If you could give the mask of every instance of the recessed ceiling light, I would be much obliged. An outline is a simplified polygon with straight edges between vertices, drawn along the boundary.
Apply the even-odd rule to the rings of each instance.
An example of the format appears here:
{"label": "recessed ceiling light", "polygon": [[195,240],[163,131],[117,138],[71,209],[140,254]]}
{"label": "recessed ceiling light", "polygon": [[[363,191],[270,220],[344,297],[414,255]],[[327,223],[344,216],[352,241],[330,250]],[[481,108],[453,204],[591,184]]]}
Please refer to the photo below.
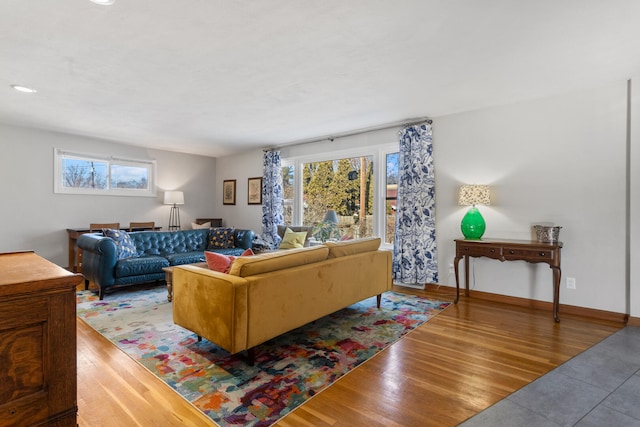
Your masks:
{"label": "recessed ceiling light", "polygon": [[27,87],[19,85],[17,85],[13,84],[15,85],[11,85],[12,88],[20,92],[27,93],[36,93],[37,91],[37,90]]}
{"label": "recessed ceiling light", "polygon": [[115,0],[89,0],[92,2],[96,4],[103,5],[109,5],[113,4]]}

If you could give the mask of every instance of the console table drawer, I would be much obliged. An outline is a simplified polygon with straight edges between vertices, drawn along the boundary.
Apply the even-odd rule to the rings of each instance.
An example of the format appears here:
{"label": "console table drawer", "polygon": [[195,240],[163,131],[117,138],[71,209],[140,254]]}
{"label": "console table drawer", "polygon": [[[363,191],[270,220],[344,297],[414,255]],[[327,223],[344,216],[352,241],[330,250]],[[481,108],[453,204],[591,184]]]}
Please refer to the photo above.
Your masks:
{"label": "console table drawer", "polygon": [[537,249],[528,249],[516,248],[504,247],[502,251],[505,260],[521,260],[533,262],[548,262],[553,260],[553,251],[549,250]]}
{"label": "console table drawer", "polygon": [[497,259],[501,259],[501,248],[497,247],[491,247],[484,245],[463,245],[461,249],[461,254],[476,257],[487,257]]}

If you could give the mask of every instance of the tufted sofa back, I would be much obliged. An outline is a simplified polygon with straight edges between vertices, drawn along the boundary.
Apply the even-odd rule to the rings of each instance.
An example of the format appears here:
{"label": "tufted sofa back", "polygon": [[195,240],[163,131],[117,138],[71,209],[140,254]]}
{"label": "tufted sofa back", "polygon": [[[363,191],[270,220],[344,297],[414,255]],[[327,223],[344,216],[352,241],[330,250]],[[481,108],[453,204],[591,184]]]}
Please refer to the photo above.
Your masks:
{"label": "tufted sofa back", "polygon": [[135,244],[138,256],[149,255],[162,255],[187,252],[196,251],[204,251],[207,246],[208,229],[198,229],[194,230],[164,231],[142,231],[128,233]]}

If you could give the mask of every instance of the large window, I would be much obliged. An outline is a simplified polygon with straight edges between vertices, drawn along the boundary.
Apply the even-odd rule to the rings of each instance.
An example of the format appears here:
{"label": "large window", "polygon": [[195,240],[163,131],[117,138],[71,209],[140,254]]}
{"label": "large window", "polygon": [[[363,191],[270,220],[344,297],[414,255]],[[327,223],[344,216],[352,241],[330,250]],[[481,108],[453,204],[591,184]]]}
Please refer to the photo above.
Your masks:
{"label": "large window", "polygon": [[303,225],[316,225],[321,224],[328,210],[334,210],[337,215],[339,236],[345,238],[369,237],[373,235],[373,195],[374,191],[373,160],[372,156],[362,156],[306,163],[302,163],[303,193]]}
{"label": "large window", "polygon": [[398,165],[397,143],[352,152],[336,153],[332,156],[317,156],[311,158],[284,159],[282,168],[285,214],[285,224],[314,226],[316,231],[320,231],[325,224],[324,220],[328,211],[335,211],[338,219],[337,233],[331,237],[344,239],[380,236],[385,244],[393,243],[395,224],[395,192],[397,187]]}
{"label": "large window", "polygon": [[283,190],[284,204],[284,218],[285,224],[293,224],[293,217],[294,197],[295,193],[294,188],[294,165],[287,165],[282,167]]}
{"label": "large window", "polygon": [[395,231],[397,194],[399,177],[399,152],[394,152],[385,154],[386,162],[385,205],[385,236],[384,241],[390,244],[394,242]]}
{"label": "large window", "polygon": [[96,194],[111,195],[144,196],[155,197],[155,161],[143,161],[102,157],[68,152],[56,149],[55,153],[54,178],[56,193],[77,194]]}

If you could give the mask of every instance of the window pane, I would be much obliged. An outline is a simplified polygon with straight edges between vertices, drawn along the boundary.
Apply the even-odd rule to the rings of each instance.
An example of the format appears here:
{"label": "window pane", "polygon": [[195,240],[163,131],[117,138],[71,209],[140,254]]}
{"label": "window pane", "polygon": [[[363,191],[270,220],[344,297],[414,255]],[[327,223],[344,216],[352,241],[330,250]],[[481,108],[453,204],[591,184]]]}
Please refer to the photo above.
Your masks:
{"label": "window pane", "polygon": [[144,167],[129,166],[116,164],[112,164],[110,168],[110,182],[111,188],[138,189],[145,190],[149,188],[149,172],[148,168]]}
{"label": "window pane", "polygon": [[283,193],[284,201],[284,224],[292,224],[293,222],[294,181],[294,166],[283,166],[282,169]]}
{"label": "window pane", "polygon": [[64,188],[80,188],[103,189],[107,189],[107,163],[99,161],[70,158],[64,157],[62,160],[62,183]]}
{"label": "window pane", "polygon": [[[338,232],[329,236],[334,238],[343,237],[359,238],[373,236],[373,199],[374,189],[373,160],[372,156],[367,156],[308,163],[303,164],[303,224],[317,226],[322,222],[328,210],[335,210],[339,221],[337,226]],[[325,233],[321,238],[327,238]]]}
{"label": "window pane", "polygon": [[386,155],[386,200],[385,231],[384,242],[392,244],[394,241],[396,213],[397,187],[399,176],[399,153],[391,153]]}
{"label": "window pane", "polygon": [[156,193],[155,186],[155,178],[156,162],[152,160],[145,160],[141,161],[125,159],[116,159],[98,155],[94,156],[86,154],[69,152],[56,148],[54,152],[54,192],[64,194],[111,195],[145,197],[155,197]]}

